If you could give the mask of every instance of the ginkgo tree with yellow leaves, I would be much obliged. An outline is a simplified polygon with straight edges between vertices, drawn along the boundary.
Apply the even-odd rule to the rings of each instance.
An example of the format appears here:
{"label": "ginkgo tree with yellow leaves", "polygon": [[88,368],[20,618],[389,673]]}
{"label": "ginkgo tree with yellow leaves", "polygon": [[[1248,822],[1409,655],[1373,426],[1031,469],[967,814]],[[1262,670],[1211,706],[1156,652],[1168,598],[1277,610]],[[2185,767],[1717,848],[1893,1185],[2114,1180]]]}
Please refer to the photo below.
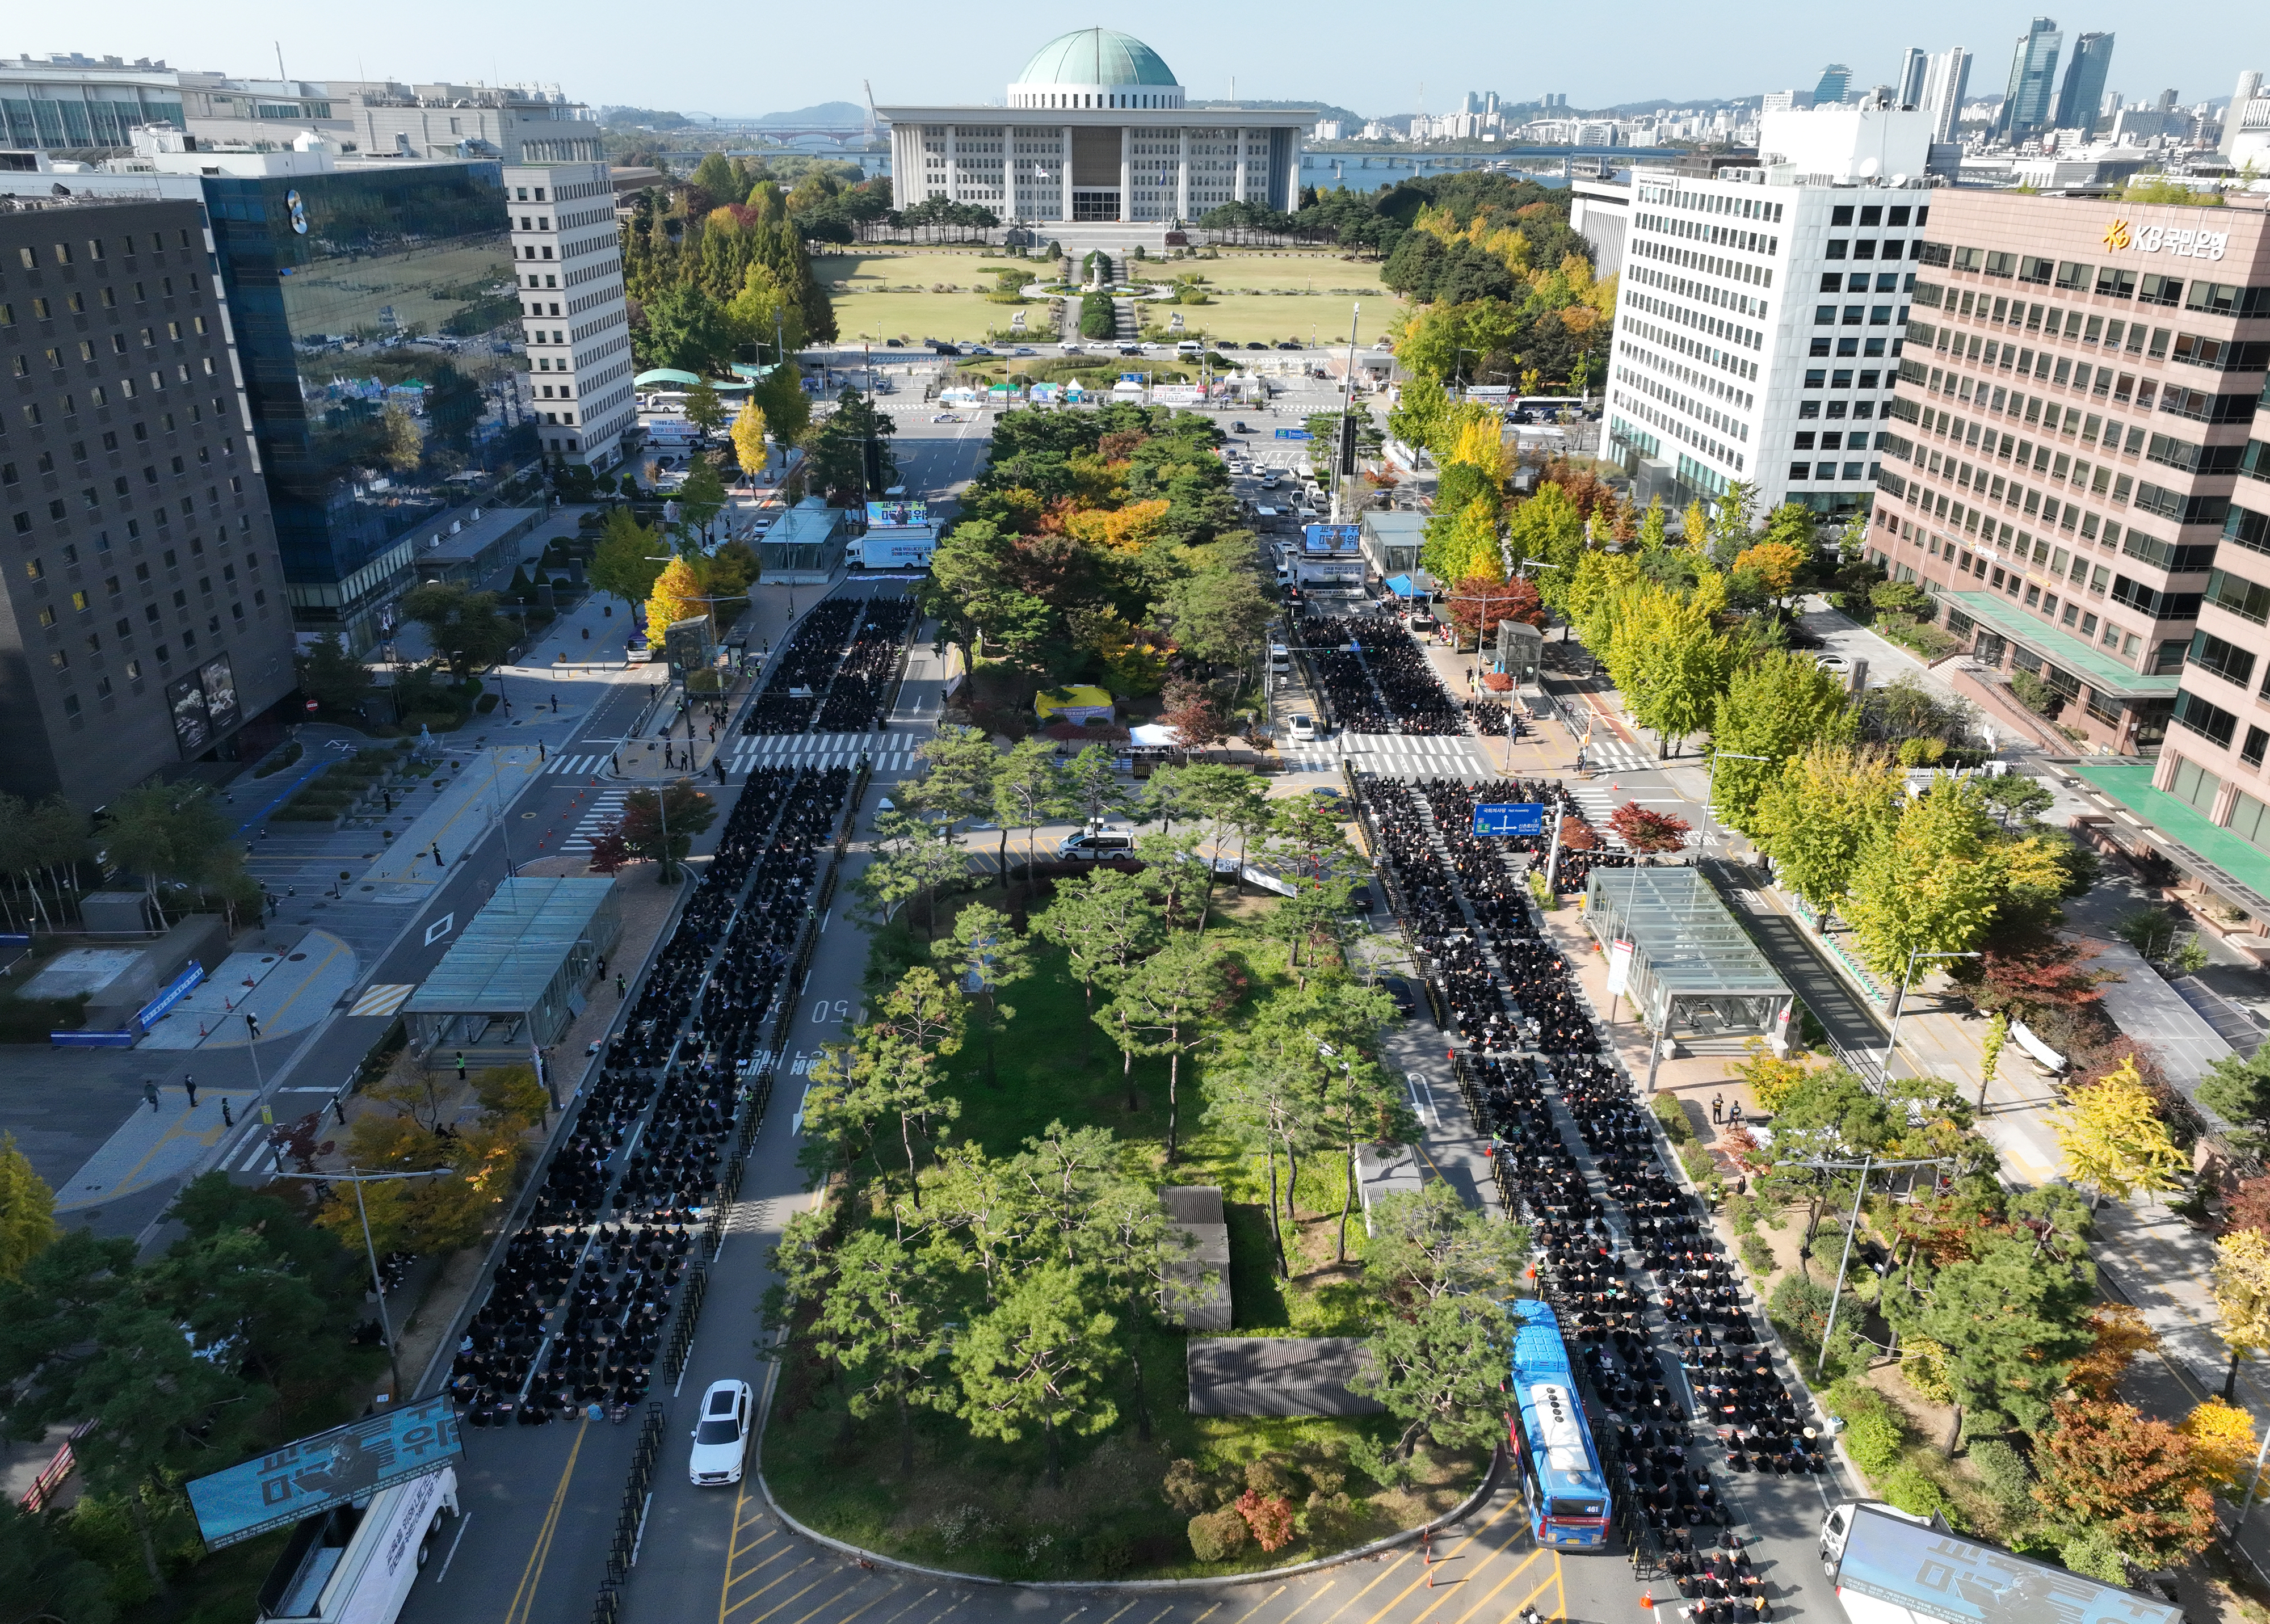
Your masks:
{"label": "ginkgo tree with yellow leaves", "polygon": [[2240,1361],[2270,1350],[2270,1238],[2256,1228],[2237,1228],[2216,1239],[2211,1285],[2221,1332],[2231,1354],[2222,1396],[2226,1402],[2234,1397]]}
{"label": "ginkgo tree with yellow leaves", "polygon": [[2052,1131],[2062,1151],[2068,1179],[2093,1189],[2092,1209],[2108,1195],[2123,1200],[2134,1194],[2164,1193],[2178,1188],[2191,1160],[2174,1142],[2152,1092],[2143,1079],[2133,1054],[2101,1079],[2072,1091],[2062,1111],[2051,1118]]}

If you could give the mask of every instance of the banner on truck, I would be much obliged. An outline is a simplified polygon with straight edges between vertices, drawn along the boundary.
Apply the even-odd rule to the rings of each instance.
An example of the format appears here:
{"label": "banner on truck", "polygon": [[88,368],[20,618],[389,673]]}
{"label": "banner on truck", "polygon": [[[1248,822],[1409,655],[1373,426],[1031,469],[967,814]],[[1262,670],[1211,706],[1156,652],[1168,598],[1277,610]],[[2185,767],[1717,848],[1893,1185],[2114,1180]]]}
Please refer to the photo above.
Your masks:
{"label": "banner on truck", "polygon": [[449,1398],[441,1396],[294,1442],[235,1467],[192,1480],[185,1487],[208,1550],[218,1550],[451,1464],[464,1453],[459,1426]]}

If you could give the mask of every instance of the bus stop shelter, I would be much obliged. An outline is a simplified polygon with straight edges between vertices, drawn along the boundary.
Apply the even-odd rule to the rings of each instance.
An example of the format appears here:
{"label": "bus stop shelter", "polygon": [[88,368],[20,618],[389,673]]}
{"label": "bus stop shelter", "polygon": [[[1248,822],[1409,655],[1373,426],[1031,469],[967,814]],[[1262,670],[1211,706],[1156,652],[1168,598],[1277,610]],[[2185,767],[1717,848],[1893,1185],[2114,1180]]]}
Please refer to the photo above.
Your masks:
{"label": "bus stop shelter", "polygon": [[556,1043],[584,1007],[599,959],[612,950],[620,931],[620,908],[614,879],[516,876],[502,882],[402,1009],[412,1049],[429,1069],[455,1066],[461,1054],[468,1065],[512,1064],[528,1060],[531,1050]]}
{"label": "bus stop shelter", "polygon": [[1585,894],[1587,925],[1608,956],[1610,992],[1627,1000],[1652,1036],[1648,1085],[1651,1093],[1660,1060],[1670,1043],[1763,1036],[1781,1053],[1785,1048],[1794,995],[1722,902],[1698,866],[1680,865],[1594,869]]}

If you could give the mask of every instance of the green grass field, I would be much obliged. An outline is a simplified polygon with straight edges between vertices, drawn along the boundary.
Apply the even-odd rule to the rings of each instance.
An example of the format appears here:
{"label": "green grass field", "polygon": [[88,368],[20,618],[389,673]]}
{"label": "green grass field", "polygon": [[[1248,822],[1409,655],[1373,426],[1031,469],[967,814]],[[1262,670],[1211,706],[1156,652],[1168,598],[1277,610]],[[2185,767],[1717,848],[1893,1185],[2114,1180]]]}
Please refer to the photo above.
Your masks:
{"label": "green grass field", "polygon": [[[1127,1338],[1128,1359],[1111,1383],[1121,1419],[1098,1438],[1065,1441],[1064,1481],[1049,1487],[1038,1435],[1012,1443],[975,1438],[960,1420],[932,1411],[916,1418],[914,1472],[901,1472],[896,1427],[886,1419],[848,1425],[840,1396],[813,1370],[786,1367],[764,1443],[764,1471],[773,1492],[797,1517],[833,1536],[909,1560],[1010,1579],[1203,1576],[1287,1565],[1408,1527],[1454,1505],[1479,1479],[1483,1458],[1422,1450],[1423,1474],[1409,1489],[1381,1492],[1346,1464],[1351,1438],[1394,1435],[1389,1418],[1252,1420],[1192,1416],[1188,1411],[1183,1332],[1146,1323]],[[953,1063],[949,1086],[963,1107],[953,1132],[997,1157],[1013,1154],[1054,1121],[1109,1127],[1125,1146],[1125,1170],[1151,1182],[1222,1185],[1230,1224],[1235,1334],[1362,1335],[1368,1293],[1359,1281],[1361,1220],[1351,1222],[1348,1264],[1334,1262],[1345,1162],[1329,1154],[1304,1159],[1296,1198],[1301,1223],[1287,1229],[1295,1278],[1280,1281],[1272,1271],[1265,1165],[1205,1130],[1205,1065],[1185,1057],[1179,1090],[1180,1154],[1170,1168],[1163,1155],[1168,1106],[1165,1061],[1139,1057],[1133,1069],[1137,1107],[1130,1111],[1119,1051],[1087,1018],[1081,990],[1055,949],[1039,951],[1034,975],[1005,993],[1017,1013],[997,1045],[998,1081],[986,1083],[983,1041],[973,1041]],[[1234,1494],[1250,1464],[1269,1459],[1290,1476],[1296,1506],[1320,1494],[1327,1502],[1291,1545],[1267,1555],[1250,1544],[1220,1564],[1198,1563],[1188,1541],[1189,1514],[1170,1507],[1161,1488],[1173,1462],[1191,1461],[1206,1482]],[[1287,980],[1282,946],[1260,939],[1251,923],[1267,901],[1220,895],[1213,928],[1255,993]]]}

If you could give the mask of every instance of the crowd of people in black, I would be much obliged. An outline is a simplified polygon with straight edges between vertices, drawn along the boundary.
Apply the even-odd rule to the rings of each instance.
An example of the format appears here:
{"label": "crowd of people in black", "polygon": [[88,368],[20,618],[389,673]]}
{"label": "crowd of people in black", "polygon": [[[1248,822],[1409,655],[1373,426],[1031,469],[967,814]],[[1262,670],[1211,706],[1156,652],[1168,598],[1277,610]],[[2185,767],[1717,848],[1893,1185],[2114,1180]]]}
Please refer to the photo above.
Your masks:
{"label": "crowd of people in black", "polygon": [[[1778,1375],[1742,1303],[1737,1279],[1696,1205],[1669,1175],[1653,1125],[1604,1046],[1567,961],[1540,933],[1510,849],[1539,853],[1546,841],[1472,834],[1477,802],[1539,801],[1552,815],[1579,816],[1558,782],[1524,781],[1469,786],[1445,779],[1412,781],[1362,775],[1357,782],[1372,850],[1458,1041],[1461,1089],[1478,1128],[1490,1138],[1490,1173],[1507,1212],[1531,1225],[1539,1293],[1556,1303],[1571,1355],[1592,1396],[1594,1429],[1627,1529],[1645,1528],[1699,1624],[1761,1624],[1769,1612],[1764,1590],[1732,1533],[1696,1534],[1732,1522],[1702,1451],[1714,1435],[1732,1472],[1823,1471],[1823,1450]],[[1665,1352],[1675,1353],[1685,1375],[1675,1385]]]}
{"label": "crowd of people in black", "polygon": [[1299,621],[1299,635],[1321,684],[1329,719],[1340,730],[1369,734],[1459,735],[1465,730],[1458,705],[1435,674],[1421,649],[1398,623],[1384,618],[1309,616]]}
{"label": "crowd of people in black", "polygon": [[864,598],[864,612],[851,645],[828,686],[813,729],[822,732],[868,731],[882,726],[896,689],[899,663],[914,610],[914,600],[904,597]]}
{"label": "crowd of people in black", "polygon": [[743,1063],[753,1056],[810,908],[814,877],[852,781],[850,768],[761,768],[752,774],[724,826],[713,855],[538,1187],[527,1224],[513,1237],[453,1360],[450,1385],[471,1426],[538,1425],[585,1413],[618,1414],[646,1394],[675,1288],[736,1131]]}

